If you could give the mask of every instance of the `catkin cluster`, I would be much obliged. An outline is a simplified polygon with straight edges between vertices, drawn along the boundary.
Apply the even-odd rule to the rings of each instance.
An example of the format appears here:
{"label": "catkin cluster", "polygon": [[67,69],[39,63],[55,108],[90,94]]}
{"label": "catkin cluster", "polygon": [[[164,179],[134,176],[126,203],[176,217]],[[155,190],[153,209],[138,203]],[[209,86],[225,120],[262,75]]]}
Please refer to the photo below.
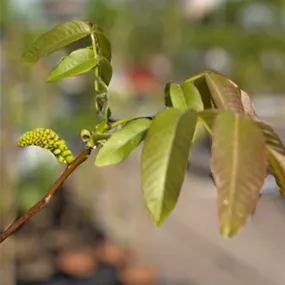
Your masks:
{"label": "catkin cluster", "polygon": [[18,141],[18,144],[20,147],[31,146],[31,145],[36,146],[47,149],[47,150],[51,151],[60,162],[70,164],[74,159],[71,152],[68,148],[64,140],[63,140],[52,130],[50,129],[39,128],[32,130],[25,133],[22,136]]}

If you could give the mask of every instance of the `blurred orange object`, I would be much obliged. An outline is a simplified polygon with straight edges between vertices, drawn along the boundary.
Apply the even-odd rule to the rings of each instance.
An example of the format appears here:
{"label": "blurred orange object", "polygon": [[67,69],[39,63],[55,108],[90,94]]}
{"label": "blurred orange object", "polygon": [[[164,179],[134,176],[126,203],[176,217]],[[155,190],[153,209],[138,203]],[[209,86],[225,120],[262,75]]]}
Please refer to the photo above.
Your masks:
{"label": "blurred orange object", "polygon": [[124,266],[128,263],[129,263],[132,257],[132,255],[131,251],[127,248],[110,242],[104,241],[96,247],[94,252],[99,262],[104,263],[102,264],[112,265],[120,268]]}
{"label": "blurred orange object", "polygon": [[97,267],[97,262],[93,255],[91,251],[84,250],[82,251],[77,250],[75,251],[63,251],[59,253],[57,260],[58,268],[63,272],[66,274],[74,276],[87,276],[91,274]]}
{"label": "blurred orange object", "polygon": [[139,267],[131,267],[126,269],[120,273],[120,281],[125,285],[152,285],[157,284],[158,280],[158,275],[157,271],[154,267],[150,266],[141,266]]}

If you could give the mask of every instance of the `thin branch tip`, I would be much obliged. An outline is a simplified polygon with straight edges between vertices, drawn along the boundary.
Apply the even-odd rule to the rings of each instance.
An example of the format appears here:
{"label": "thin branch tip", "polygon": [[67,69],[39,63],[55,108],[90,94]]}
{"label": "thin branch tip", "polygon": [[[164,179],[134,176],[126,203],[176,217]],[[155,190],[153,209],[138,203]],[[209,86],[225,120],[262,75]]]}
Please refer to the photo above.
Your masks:
{"label": "thin branch tip", "polygon": [[79,155],[75,158],[73,162],[68,165],[67,166],[64,171],[56,181],[54,184],[42,198],[40,201],[39,201],[24,214],[18,218],[7,227],[5,231],[0,232],[0,244],[6,239],[12,234],[22,225],[29,219],[37,213],[44,207],[47,205],[53,196],[66,180],[75,169],[85,161],[86,161],[90,154],[91,154],[92,150],[88,148],[84,148]]}

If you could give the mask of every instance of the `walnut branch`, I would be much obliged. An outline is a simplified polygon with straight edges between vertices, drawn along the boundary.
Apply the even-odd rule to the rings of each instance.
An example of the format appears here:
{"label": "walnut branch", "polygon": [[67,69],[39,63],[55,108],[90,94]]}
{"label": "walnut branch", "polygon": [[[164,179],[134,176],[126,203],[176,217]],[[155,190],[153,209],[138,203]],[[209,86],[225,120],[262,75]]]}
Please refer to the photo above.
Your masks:
{"label": "walnut branch", "polygon": [[18,218],[12,223],[9,225],[5,231],[0,233],[0,243],[1,243],[13,233],[24,223],[33,216],[40,211],[43,207],[47,205],[52,197],[73,171],[86,160],[89,156],[91,152],[91,150],[87,148],[84,148],[81,152],[71,164],[69,164],[61,175],[56,181],[55,183],[48,191],[40,201],[39,201],[31,208],[24,214]]}

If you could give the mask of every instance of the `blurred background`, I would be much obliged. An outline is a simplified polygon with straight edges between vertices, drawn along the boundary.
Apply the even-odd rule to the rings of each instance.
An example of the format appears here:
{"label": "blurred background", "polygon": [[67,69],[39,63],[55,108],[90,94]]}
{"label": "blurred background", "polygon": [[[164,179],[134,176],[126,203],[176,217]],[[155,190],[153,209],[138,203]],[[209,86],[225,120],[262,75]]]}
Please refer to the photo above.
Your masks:
{"label": "blurred background", "polygon": [[[79,137],[80,130],[91,128],[96,124],[92,77],[88,75],[61,80],[57,83],[46,83],[45,79],[58,60],[73,49],[86,45],[89,40],[84,40],[42,59],[30,69],[21,64],[21,54],[37,36],[60,22],[76,19],[87,19],[101,26],[112,43],[113,56],[112,63],[114,72],[110,88],[111,107],[114,118],[133,116],[152,115],[163,109],[163,90],[167,81],[181,82],[205,70],[216,70],[226,75],[252,96],[258,116],[271,124],[285,143],[285,0],[142,0],[1,0],[0,61],[1,170],[0,187],[0,230],[4,229],[17,216],[23,213],[42,197],[64,168],[51,154],[35,147],[23,149],[17,148],[17,140],[23,132],[36,127],[52,128],[64,138],[75,154],[83,147]],[[209,167],[210,153],[210,141],[206,136],[195,145],[191,154],[191,162],[177,207],[162,228],[155,228],[143,203],[139,174],[139,149],[119,165],[106,168],[95,168],[92,157],[74,173],[46,208],[24,225],[0,246],[0,285],[31,284],[63,285],[67,284],[130,285],[166,284],[213,285],[284,285],[285,248],[285,201],[281,199],[273,178],[269,176],[265,183],[261,200],[250,223],[235,239],[227,240],[220,237],[216,211],[215,192]]]}

